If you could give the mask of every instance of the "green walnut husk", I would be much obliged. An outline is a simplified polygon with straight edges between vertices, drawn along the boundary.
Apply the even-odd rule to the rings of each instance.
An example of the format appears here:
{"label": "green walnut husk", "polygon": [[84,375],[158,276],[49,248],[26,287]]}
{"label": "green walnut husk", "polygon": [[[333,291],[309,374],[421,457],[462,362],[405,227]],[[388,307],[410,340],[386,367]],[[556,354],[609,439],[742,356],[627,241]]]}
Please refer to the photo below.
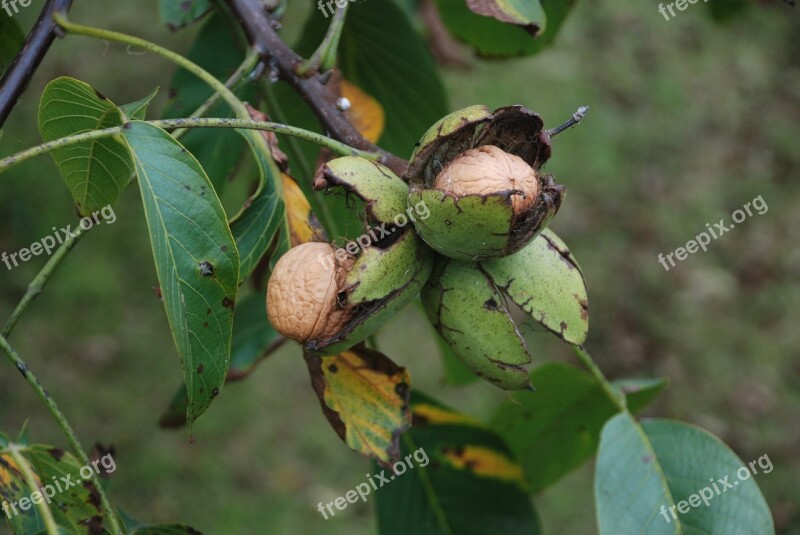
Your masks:
{"label": "green walnut husk", "polygon": [[[540,171],[551,155],[550,137],[537,114],[521,106],[504,107],[492,112],[484,106],[473,106],[453,113],[440,120],[423,136],[412,156],[406,178],[410,187],[408,202],[410,207],[424,201],[430,210],[430,217],[414,221],[417,232],[428,245],[440,254],[463,261],[477,261],[511,255],[521,250],[545,228],[558,211],[565,195],[565,188],[555,183],[552,176]],[[456,194],[437,185],[437,178],[449,169],[451,164],[474,150],[494,146],[507,155],[521,159],[538,181],[534,198],[526,197],[523,191],[507,187],[476,193]],[[487,178],[495,172],[487,165]],[[525,199],[524,207],[517,201]]]}
{"label": "green walnut husk", "polygon": [[[346,274],[338,281],[337,310],[346,310],[347,320],[342,328],[321,338],[304,340],[305,349],[310,352],[326,355],[336,354],[348,349],[370,336],[404,306],[414,299],[428,279],[434,264],[434,252],[419,238],[411,224],[406,206],[408,187],[403,180],[383,165],[356,157],[344,157],[330,161],[321,167],[314,181],[315,189],[341,188],[365,201],[366,219],[371,230],[365,233],[361,247],[347,247]],[[398,226],[398,215],[406,217],[404,226]]]}
{"label": "green walnut husk", "polygon": [[519,390],[532,387],[525,366],[531,362],[531,356],[514,318],[526,314],[546,329],[573,345],[584,344],[588,331],[588,298],[584,279],[580,268],[562,240],[548,229],[515,255],[474,263],[440,257],[430,279],[421,292],[422,300],[429,318],[456,356],[477,375],[505,390]]}

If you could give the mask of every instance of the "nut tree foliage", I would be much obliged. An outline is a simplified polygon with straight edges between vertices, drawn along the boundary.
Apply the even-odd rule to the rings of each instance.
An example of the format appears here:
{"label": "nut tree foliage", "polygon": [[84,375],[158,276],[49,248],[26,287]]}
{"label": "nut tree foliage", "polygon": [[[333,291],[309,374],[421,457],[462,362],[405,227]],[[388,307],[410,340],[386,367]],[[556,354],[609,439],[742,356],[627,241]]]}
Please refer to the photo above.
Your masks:
{"label": "nut tree foliage", "polygon": [[[704,508],[664,521],[658,509],[673,507],[697,489],[684,483],[733,472],[743,464],[725,445],[705,431],[667,420],[638,421],[635,414],[653,401],[666,384],[660,379],[608,382],[583,346],[589,330],[588,291],[576,255],[548,226],[567,199],[567,178],[546,166],[561,137],[587,116],[583,107],[561,127],[553,110],[530,110],[513,103],[493,111],[480,104],[450,113],[437,67],[419,31],[415,1],[367,0],[324,14],[312,9],[298,42],[289,47],[278,30],[286,2],[253,0],[160,0],[160,20],[171,29],[203,25],[186,57],[113,29],[86,27],[68,18],[69,0],[48,1],[26,47],[15,20],[0,15],[0,126],[23,90],[53,36],[85,36],[139,48],[175,63],[170,106],[157,118],[148,107],[156,91],[124,106],[82,81],[66,76],[51,81],[40,98],[39,129],[44,144],[0,160],[0,172],[49,152],[72,196],[79,217],[114,204],[128,187],[139,187],[166,316],[185,379],[159,421],[164,428],[192,426],[224,392],[226,382],[247,377],[257,364],[288,339],[301,343],[312,389],[333,429],[348,447],[386,469],[417,448],[424,448],[432,462],[379,491],[375,495],[379,533],[533,534],[542,532],[531,497],[596,455],[595,487],[598,532],[609,535],[679,533],[762,534],[775,532],[769,510],[754,480]],[[458,366],[461,381],[484,379],[486,387],[515,392],[491,422],[481,422],[415,389],[408,371],[376,348],[372,336],[402,308],[419,299],[448,366]],[[489,59],[547,52],[575,2],[551,0],[435,0],[442,27]],[[16,504],[54,478],[77,474],[89,459],[69,423],[8,340],[32,296],[26,294],[2,331],[0,346],[64,429],[71,452],[30,443],[25,430],[15,439],[0,433],[0,500]],[[128,517],[94,475],[75,492],[57,494],[5,519],[13,533],[197,533],[185,525],[151,526]],[[537,352],[520,333],[520,321],[534,321],[572,347],[587,371],[565,364],[537,365]],[[230,178],[252,181],[251,194],[236,213],[227,213],[219,199]],[[39,291],[74,243],[64,243],[36,278]],[[258,287],[257,295],[239,299],[244,283]],[[356,235],[344,234],[344,221],[359,221]]]}

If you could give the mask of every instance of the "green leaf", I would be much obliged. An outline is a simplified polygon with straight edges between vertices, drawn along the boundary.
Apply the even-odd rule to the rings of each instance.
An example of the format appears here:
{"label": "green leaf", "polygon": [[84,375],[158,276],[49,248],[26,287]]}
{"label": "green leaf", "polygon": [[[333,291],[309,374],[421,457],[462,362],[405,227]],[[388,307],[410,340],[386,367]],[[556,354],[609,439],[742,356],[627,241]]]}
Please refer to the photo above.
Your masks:
{"label": "green leaf", "polygon": [[211,0],[160,0],[159,10],[161,22],[174,30],[179,29],[197,20],[210,11],[213,7]]}
{"label": "green leaf", "polygon": [[[435,63],[429,53],[423,38],[419,35],[405,11],[390,0],[370,0],[351,5],[343,32],[339,52],[340,67],[345,78],[376,99],[384,108],[386,115],[386,129],[378,144],[394,154],[410,156],[416,143],[429,127],[449,111],[446,93]],[[319,43],[330,22],[320,11],[315,9],[307,22],[298,51],[308,56]]]}
{"label": "green leaf", "polygon": [[[602,386],[593,376],[567,364],[559,363],[547,363],[538,367],[529,375],[536,392],[521,392],[514,395],[514,399],[503,404],[492,420],[492,427],[501,434],[521,461],[530,482],[531,492],[538,492],[553,484],[589,459],[596,451],[602,427],[618,410],[608,397]],[[632,410],[640,410],[646,405],[642,402],[654,399],[655,395],[645,397],[644,392],[658,392],[664,383],[654,381],[651,386],[642,390]]]}
{"label": "green leaf", "polygon": [[[103,525],[102,513],[94,484],[89,480],[91,476],[76,458],[71,454],[59,449],[44,445],[23,446],[6,444],[6,450],[0,450],[0,504],[7,502],[11,510],[10,517],[4,510],[1,514],[7,519],[13,532],[23,534],[44,532],[45,526],[38,507],[42,504],[30,506],[25,512],[19,509],[19,500],[24,499],[32,500],[34,492],[42,493],[41,500],[47,495],[51,503],[43,502],[49,508],[56,523],[64,533],[87,533],[88,526],[102,531]],[[24,478],[20,465],[14,460],[9,452],[8,447],[16,448],[35,476],[40,488],[30,488]],[[98,470],[103,470],[106,465],[111,473],[117,469],[112,457],[104,458],[98,466]],[[82,467],[89,477],[85,478],[81,474]],[[16,515],[10,504],[16,505]],[[94,473],[94,467],[89,467]]]}
{"label": "green leaf", "polygon": [[534,42],[533,52],[536,53],[553,43],[558,33],[571,11],[577,3],[577,0],[540,0],[542,6],[546,14],[546,18],[547,22],[545,31],[537,36]]}
{"label": "green leaf", "polygon": [[[601,535],[706,533],[732,535],[775,534],[770,509],[753,478],[751,470],[721,441],[704,430],[678,422],[658,420],[638,424],[629,413],[621,413],[610,421],[603,430],[596,472],[595,486],[598,520]],[[754,470],[767,468],[754,463]],[[675,516],[669,511],[674,506]]]}
{"label": "green leaf", "polygon": [[200,164],[173,138],[162,129],[135,120],[123,133],[133,155],[152,244],[158,276],[170,326],[183,364],[189,407],[187,415],[189,426],[204,412],[223,387],[229,365],[233,313],[239,273],[239,257],[223,208]]}
{"label": "green leaf", "polygon": [[618,388],[626,395],[627,401],[627,405],[630,411],[636,413],[653,403],[663,390],[667,387],[670,382],[665,379],[659,378],[657,379],[629,379],[614,381],[612,384]]}
{"label": "green leaf", "polygon": [[138,120],[146,120],[146,113],[151,102],[158,92],[159,88],[155,88],[149,95],[135,102],[120,106],[120,108],[128,118]]}
{"label": "green leaf", "polygon": [[[390,481],[379,488],[376,499],[379,534],[384,535],[403,535],[411,533],[422,535],[444,534],[493,535],[500,533],[507,535],[535,535],[541,533],[539,523],[527,494],[523,470],[501,438],[476,420],[415,392],[410,403],[414,419],[413,428],[402,437],[402,459],[395,463],[395,476],[389,468],[381,473]],[[377,473],[373,479],[380,481]]]}
{"label": "green leaf", "polygon": [[[717,437],[698,427],[675,421],[658,419],[642,422],[641,426],[650,442],[663,471],[675,502],[687,501],[689,510],[684,516],[676,507],[676,515],[680,516],[685,533],[718,533],[728,535],[775,534],[774,526],[770,509],[756,481],[756,477],[761,477],[773,471],[773,465],[767,454],[745,465],[734,452]],[[699,501],[691,496],[697,494],[702,501],[702,491],[706,499],[697,506],[692,506]],[[669,513],[670,522],[675,521]],[[685,510],[686,506],[678,505]]]}
{"label": "green leaf", "polygon": [[[527,16],[517,16],[519,20],[529,19],[543,30],[537,33],[535,38],[524,27],[510,25],[494,18],[482,16],[472,12],[464,0],[437,0],[440,15],[448,30],[459,39],[473,46],[480,55],[490,57],[508,57],[534,54],[551,43],[577,0],[550,0],[530,1],[518,0],[514,3],[529,4]],[[507,4],[512,0],[496,0],[490,3]]]}
{"label": "green leaf", "polygon": [[6,16],[0,12],[0,75],[4,74],[6,70],[10,65],[18,52],[22,47],[25,39],[25,35],[14,19]]}
{"label": "green leaf", "polygon": [[[73,197],[80,215],[85,216],[115,202],[132,177],[134,166],[127,148],[119,135],[82,143],[55,150],[52,155]],[[89,131],[122,125],[126,120],[117,106],[86,83],[67,77],[61,77],[49,82],[42,95],[39,112],[39,129],[45,142]]]}
{"label": "green leaf", "polygon": [[273,251],[272,258],[276,261],[290,246],[290,230],[286,220],[286,208],[281,196],[281,180],[280,172],[272,156],[268,151],[268,143],[256,137],[265,135],[260,132],[250,131],[240,131],[250,147],[259,173],[259,182],[255,193],[249,198],[244,207],[231,221],[230,225],[241,257],[241,267],[239,275],[239,284],[243,283],[253,272],[268,249]]}
{"label": "green leaf", "polygon": [[[246,147],[243,137],[230,129],[192,129],[181,138],[182,144],[196,157],[208,174],[217,192],[222,193],[227,180],[234,172],[237,165],[242,159]],[[221,15],[215,14],[204,23],[186,57],[225,83],[245,58],[240,36],[223,19]],[[213,90],[195,75],[183,69],[177,69],[170,83],[170,102],[163,114],[164,118],[187,118],[213,94]],[[234,91],[240,99],[256,104],[257,92],[254,82],[247,82]],[[206,113],[210,117],[234,117],[233,113],[226,103],[220,102]]]}
{"label": "green leaf", "polygon": [[567,342],[576,345],[582,345],[587,337],[589,324],[587,288],[580,267],[562,240],[549,229],[545,229],[542,234],[520,251],[513,255],[482,262],[481,267],[505,293],[521,308],[543,326]]}

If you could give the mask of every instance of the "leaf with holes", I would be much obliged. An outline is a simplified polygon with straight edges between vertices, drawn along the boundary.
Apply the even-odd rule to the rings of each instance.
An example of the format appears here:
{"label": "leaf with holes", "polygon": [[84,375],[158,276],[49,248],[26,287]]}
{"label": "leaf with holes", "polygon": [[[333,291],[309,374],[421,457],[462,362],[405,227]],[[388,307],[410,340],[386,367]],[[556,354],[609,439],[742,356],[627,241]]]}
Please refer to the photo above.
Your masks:
{"label": "leaf with holes", "polygon": [[338,355],[323,357],[309,354],[305,356],[311,377],[312,385],[320,400],[323,412],[339,436],[351,449],[386,464],[399,456],[399,436],[411,426],[411,414],[409,409],[410,379],[407,371],[394,363],[383,354],[360,345]]}
{"label": "leaf with holes", "polygon": [[160,285],[170,325],[183,366],[189,406],[187,416],[189,426],[205,411],[222,388],[227,374],[231,345],[233,312],[239,277],[239,256],[221,204],[200,164],[173,138],[163,130],[143,122],[133,121],[124,131],[124,138],[132,153],[145,210]]}

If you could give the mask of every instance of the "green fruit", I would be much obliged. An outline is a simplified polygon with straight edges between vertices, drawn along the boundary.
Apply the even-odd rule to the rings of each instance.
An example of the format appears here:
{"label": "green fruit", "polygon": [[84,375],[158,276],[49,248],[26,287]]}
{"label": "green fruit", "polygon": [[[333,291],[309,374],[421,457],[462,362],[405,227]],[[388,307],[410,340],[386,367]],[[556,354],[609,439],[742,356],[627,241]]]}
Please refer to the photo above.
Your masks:
{"label": "green fruit", "polygon": [[552,175],[539,172],[551,155],[550,137],[538,115],[521,106],[506,107],[491,113],[485,106],[473,106],[449,115],[438,122],[424,135],[412,156],[407,177],[410,187],[408,202],[411,207],[424,200],[429,209],[431,217],[415,220],[415,226],[422,239],[440,254],[463,261],[477,261],[511,255],[523,248],[544,229],[557,212],[565,194],[565,188],[554,183]]}
{"label": "green fruit", "polygon": [[515,307],[570,344],[580,345],[585,342],[588,331],[588,297],[583,276],[577,263],[563,242],[550,229],[545,231],[522,250],[511,256],[474,263],[464,262],[441,257],[421,295],[427,313],[431,321],[457,357],[479,376],[503,389],[517,390],[531,387],[524,365],[531,363],[531,357],[512,315]]}

